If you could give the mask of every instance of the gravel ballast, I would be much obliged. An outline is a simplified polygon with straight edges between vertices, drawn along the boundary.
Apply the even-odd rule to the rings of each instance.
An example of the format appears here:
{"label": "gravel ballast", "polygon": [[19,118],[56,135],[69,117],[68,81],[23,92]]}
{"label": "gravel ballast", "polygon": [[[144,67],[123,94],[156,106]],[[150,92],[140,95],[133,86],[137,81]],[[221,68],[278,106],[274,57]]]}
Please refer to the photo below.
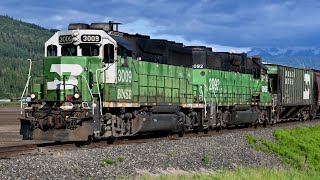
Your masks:
{"label": "gravel ballast", "polygon": [[[10,159],[0,159],[0,179],[101,179],[112,179],[116,177],[128,176],[131,177],[147,173],[159,174],[168,173],[194,172],[227,169],[233,169],[240,166],[244,167],[249,166],[260,166],[286,168],[275,156],[256,151],[248,147],[247,143],[243,136],[249,134],[258,137],[273,139],[272,133],[278,127],[271,127],[267,128],[260,128],[249,131],[240,131],[233,133],[223,133],[216,136],[209,137],[183,138],[176,140],[151,142],[139,144],[117,145],[91,149],[84,148],[80,148],[76,150],[41,154],[20,156]],[[290,128],[298,126],[320,125],[320,121],[313,121],[291,126],[285,128]]]}

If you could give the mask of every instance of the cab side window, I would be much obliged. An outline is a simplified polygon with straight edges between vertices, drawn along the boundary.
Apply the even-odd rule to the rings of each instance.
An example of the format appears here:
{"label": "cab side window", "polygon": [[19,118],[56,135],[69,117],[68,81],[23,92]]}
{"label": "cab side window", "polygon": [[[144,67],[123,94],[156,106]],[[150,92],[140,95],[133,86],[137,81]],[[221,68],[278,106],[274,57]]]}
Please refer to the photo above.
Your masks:
{"label": "cab side window", "polygon": [[105,44],[104,47],[104,62],[107,63],[114,63],[114,45],[112,44]]}
{"label": "cab side window", "polygon": [[51,45],[47,46],[47,56],[57,56],[57,46],[55,45]]}

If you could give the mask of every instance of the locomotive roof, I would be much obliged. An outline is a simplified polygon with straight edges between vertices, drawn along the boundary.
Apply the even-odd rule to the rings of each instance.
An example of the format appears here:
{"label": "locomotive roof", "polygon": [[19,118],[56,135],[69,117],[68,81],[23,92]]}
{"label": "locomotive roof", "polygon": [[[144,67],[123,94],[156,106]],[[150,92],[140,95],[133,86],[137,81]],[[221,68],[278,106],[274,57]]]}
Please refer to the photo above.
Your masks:
{"label": "locomotive roof", "polygon": [[117,36],[113,35],[110,35],[118,44],[124,47],[128,50],[133,51],[134,49],[130,43],[122,37]]}

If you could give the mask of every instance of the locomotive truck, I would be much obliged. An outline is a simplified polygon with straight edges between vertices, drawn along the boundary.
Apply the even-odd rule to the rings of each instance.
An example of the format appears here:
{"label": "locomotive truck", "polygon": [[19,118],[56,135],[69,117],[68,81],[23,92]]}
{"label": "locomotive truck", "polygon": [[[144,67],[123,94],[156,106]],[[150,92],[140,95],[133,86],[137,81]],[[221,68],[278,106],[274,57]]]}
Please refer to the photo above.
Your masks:
{"label": "locomotive truck", "polygon": [[[111,140],[117,137],[160,132],[177,133],[181,135],[190,131],[206,131],[210,129],[220,129],[227,126],[241,125],[250,126],[267,125],[286,117],[299,118],[304,117],[313,110],[309,102],[313,103],[312,93],[307,94],[303,89],[294,93],[303,93],[303,106],[298,108],[292,108],[296,101],[286,102],[284,96],[280,97],[281,87],[290,88],[288,84],[279,84],[283,76],[287,78],[291,77],[284,68],[274,65],[264,65],[258,57],[249,57],[244,53],[213,52],[211,48],[200,46],[184,46],[183,44],[161,39],[153,39],[148,36],[137,34],[131,34],[118,31],[119,23],[110,22],[86,24],[78,23],[69,25],[68,30],[56,32],[45,44],[45,55],[43,61],[42,75],[37,77],[29,77],[26,87],[29,93],[24,92],[23,96],[30,96],[32,100],[23,106],[21,120],[21,133],[24,139],[55,141],[85,141],[105,138]],[[313,88],[313,75],[311,71],[296,70],[306,79],[299,79],[299,83],[307,80],[309,89]]]}

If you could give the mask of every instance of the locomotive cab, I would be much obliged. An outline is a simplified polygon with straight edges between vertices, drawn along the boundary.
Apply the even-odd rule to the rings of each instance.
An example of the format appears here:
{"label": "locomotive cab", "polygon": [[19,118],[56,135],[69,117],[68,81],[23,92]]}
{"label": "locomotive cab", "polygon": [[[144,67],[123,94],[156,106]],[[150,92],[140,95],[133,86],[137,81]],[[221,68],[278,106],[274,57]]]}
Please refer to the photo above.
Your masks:
{"label": "locomotive cab", "polygon": [[[21,117],[21,133],[24,139],[49,140],[62,141],[87,141],[95,132],[100,130],[99,123],[101,115],[101,88],[98,82],[107,83],[116,83],[116,63],[118,46],[116,41],[105,31],[100,29],[88,29],[88,25],[82,24],[71,24],[68,31],[57,31],[45,44],[45,53],[43,63],[43,71],[41,77],[34,77],[34,79],[40,79],[40,83],[30,86],[30,90],[31,102],[28,103],[28,107],[25,107],[23,117]],[[125,48],[121,47],[122,53]]]}

